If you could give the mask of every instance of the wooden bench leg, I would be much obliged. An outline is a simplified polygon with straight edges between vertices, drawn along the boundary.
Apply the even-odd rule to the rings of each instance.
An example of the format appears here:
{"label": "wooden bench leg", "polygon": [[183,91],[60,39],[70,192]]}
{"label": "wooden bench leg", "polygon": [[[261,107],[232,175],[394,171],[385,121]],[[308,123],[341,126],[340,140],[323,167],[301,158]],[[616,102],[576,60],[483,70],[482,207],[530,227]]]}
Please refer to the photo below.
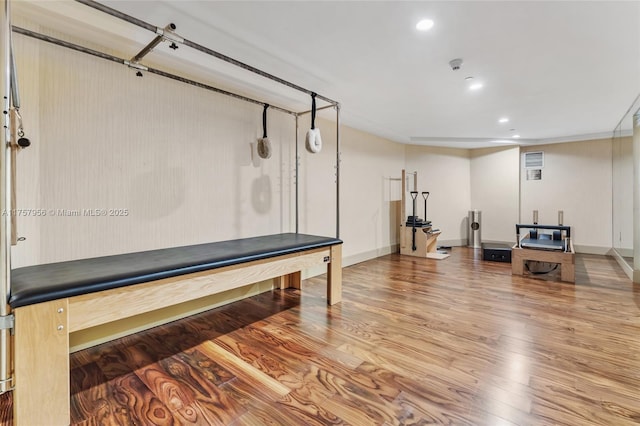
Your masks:
{"label": "wooden bench leg", "polygon": [[31,305],[15,309],[15,355],[14,359],[15,371],[14,410],[14,424],[18,426],[24,425],[33,426],[44,425],[49,426],[70,424],[70,383],[68,321],[68,299],[62,299],[49,302]]}
{"label": "wooden bench leg", "polygon": [[329,305],[333,305],[342,301],[342,245],[333,245],[330,250],[330,261],[327,266],[327,301]]}
{"label": "wooden bench leg", "polygon": [[273,279],[274,285],[274,289],[281,289],[285,288],[284,283],[285,276],[278,276]]}
{"label": "wooden bench leg", "polygon": [[288,288],[301,289],[301,271],[297,271],[292,273],[277,277],[274,280],[274,288],[279,289],[286,289]]}
{"label": "wooden bench leg", "polygon": [[562,281],[575,283],[575,263],[566,262],[565,263],[561,263],[561,279]]}
{"label": "wooden bench leg", "polygon": [[302,289],[301,288],[301,271],[297,271],[295,272],[287,275],[285,280],[286,284],[286,288]]}
{"label": "wooden bench leg", "polygon": [[522,256],[520,255],[521,251],[513,249],[515,250],[512,250],[512,275],[523,275],[524,273],[524,260]]}

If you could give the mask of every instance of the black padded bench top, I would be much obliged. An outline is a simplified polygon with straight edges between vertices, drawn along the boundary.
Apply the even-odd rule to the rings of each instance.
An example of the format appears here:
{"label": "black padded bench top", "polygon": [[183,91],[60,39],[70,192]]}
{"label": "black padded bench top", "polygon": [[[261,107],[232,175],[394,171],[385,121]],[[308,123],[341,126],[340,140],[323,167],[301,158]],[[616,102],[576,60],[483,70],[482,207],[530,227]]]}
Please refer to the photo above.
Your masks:
{"label": "black padded bench top", "polygon": [[14,269],[11,273],[11,293],[9,304],[13,308],[151,281],[186,274],[233,265],[319,248],[342,244],[341,239],[301,234],[285,233],[280,234],[180,247],[78,260],[32,266]]}

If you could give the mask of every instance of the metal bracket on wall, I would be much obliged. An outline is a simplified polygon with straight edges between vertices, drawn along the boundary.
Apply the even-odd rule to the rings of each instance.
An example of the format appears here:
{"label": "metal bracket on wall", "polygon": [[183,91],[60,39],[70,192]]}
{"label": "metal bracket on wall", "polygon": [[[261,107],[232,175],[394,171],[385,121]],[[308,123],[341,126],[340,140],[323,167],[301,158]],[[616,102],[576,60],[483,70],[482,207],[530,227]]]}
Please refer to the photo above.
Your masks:
{"label": "metal bracket on wall", "polygon": [[14,332],[15,322],[15,318],[13,314],[9,314],[11,315],[4,316],[0,316],[0,330],[3,329],[7,329],[11,330],[11,333],[13,336]]}

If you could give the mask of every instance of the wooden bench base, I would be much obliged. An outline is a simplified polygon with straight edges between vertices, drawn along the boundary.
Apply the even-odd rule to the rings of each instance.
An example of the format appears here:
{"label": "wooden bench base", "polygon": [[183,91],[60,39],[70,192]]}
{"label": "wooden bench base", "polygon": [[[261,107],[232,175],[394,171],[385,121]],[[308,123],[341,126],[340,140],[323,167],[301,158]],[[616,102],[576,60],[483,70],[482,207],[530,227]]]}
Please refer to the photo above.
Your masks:
{"label": "wooden bench base", "polygon": [[572,252],[547,251],[543,250],[525,249],[514,246],[512,249],[512,275],[524,275],[524,262],[528,260],[560,264],[561,271],[561,280],[574,283],[575,281],[575,253],[572,248]]}
{"label": "wooden bench base", "polygon": [[268,279],[274,279],[276,288],[300,288],[302,270],[320,264],[327,264],[327,301],[330,306],[341,301],[342,261],[341,244],[326,247],[170,278],[57,300],[19,307],[15,309],[14,364],[15,387],[14,394],[14,425],[39,426],[68,425],[70,421],[70,392],[69,333],[172,305],[184,302]]}
{"label": "wooden bench base", "polygon": [[400,231],[403,236],[400,247],[400,254],[425,258],[430,257],[430,254],[437,253],[437,238],[441,231],[426,233],[423,228],[416,228],[416,250],[412,250],[413,233],[413,229],[414,228],[402,225]]}

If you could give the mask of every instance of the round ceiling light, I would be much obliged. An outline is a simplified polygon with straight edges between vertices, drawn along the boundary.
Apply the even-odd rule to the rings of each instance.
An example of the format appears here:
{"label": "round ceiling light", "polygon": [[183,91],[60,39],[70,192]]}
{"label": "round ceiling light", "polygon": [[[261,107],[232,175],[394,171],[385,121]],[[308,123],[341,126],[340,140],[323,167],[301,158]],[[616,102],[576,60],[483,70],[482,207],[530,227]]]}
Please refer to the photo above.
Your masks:
{"label": "round ceiling light", "polygon": [[509,119],[507,117],[503,117],[499,119],[498,122],[501,123],[505,123],[509,122]]}
{"label": "round ceiling light", "polygon": [[427,31],[431,29],[434,25],[434,21],[430,19],[421,19],[416,25],[416,29],[420,31]]}
{"label": "round ceiling light", "polygon": [[482,83],[474,83],[469,86],[469,90],[475,91],[480,89],[484,86],[483,85]]}

